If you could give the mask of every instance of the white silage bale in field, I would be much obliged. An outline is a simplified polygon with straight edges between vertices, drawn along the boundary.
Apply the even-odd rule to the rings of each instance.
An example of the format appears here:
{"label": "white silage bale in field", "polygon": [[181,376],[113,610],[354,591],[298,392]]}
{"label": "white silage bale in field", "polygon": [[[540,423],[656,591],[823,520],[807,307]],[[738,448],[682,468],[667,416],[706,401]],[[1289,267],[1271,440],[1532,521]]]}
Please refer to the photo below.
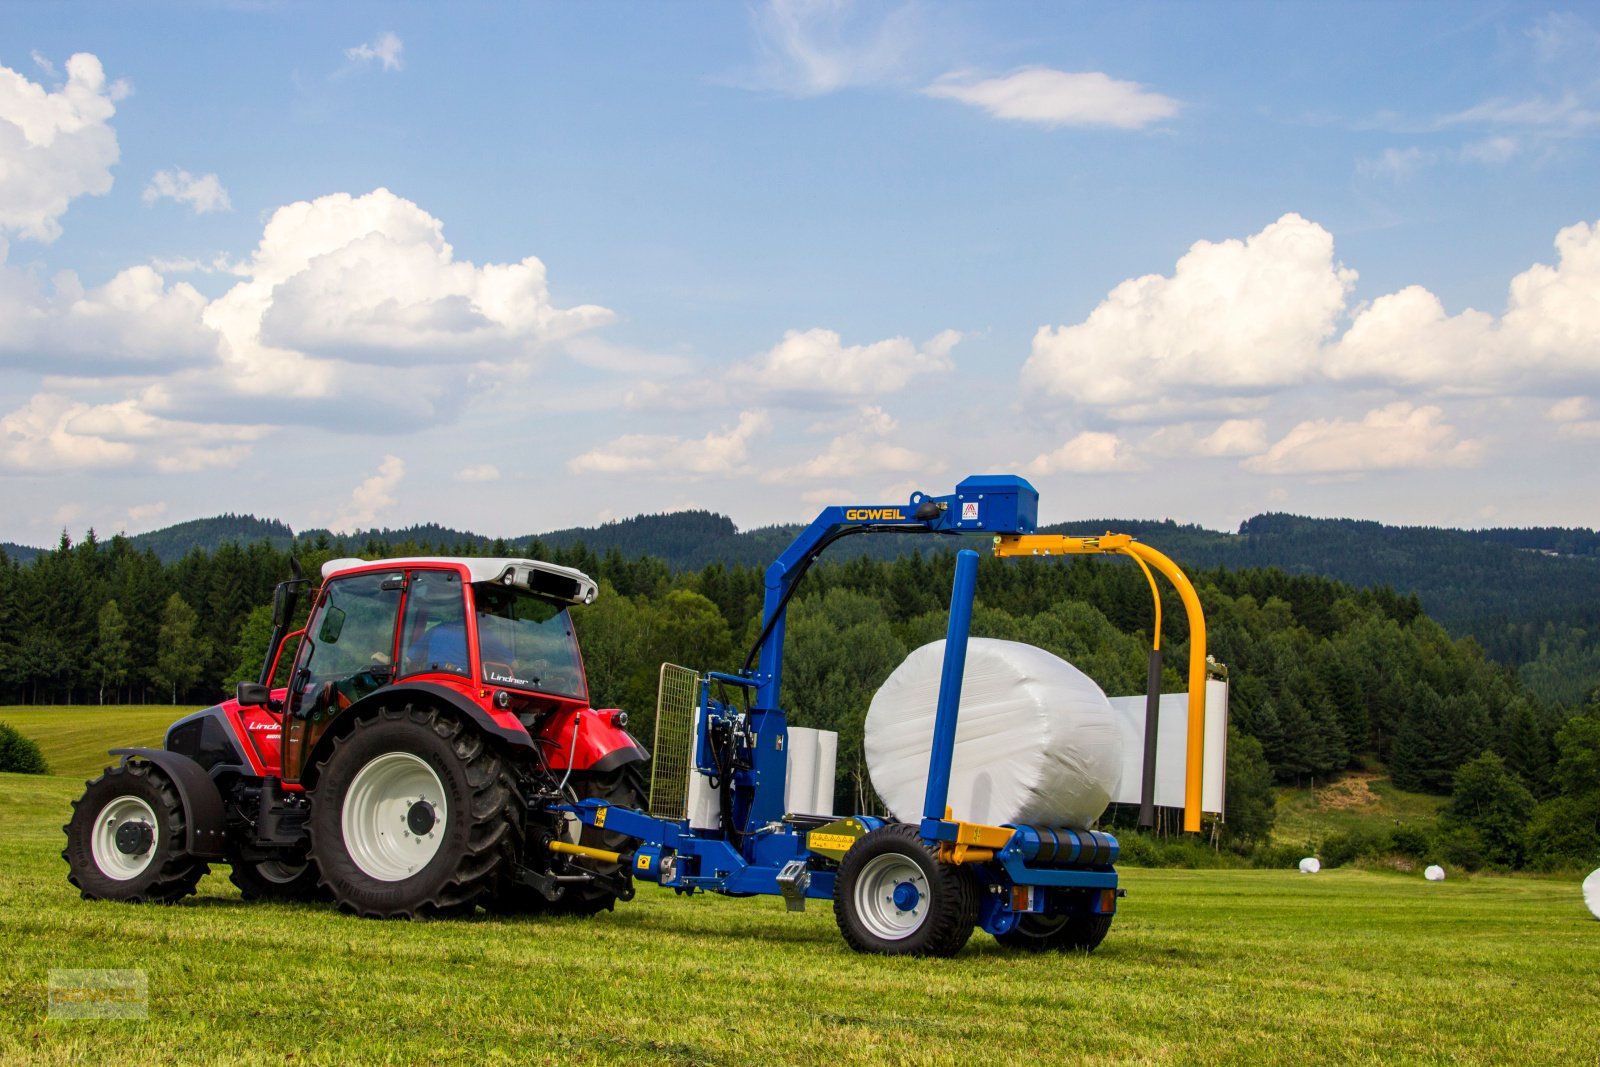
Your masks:
{"label": "white silage bale in field", "polygon": [[[1106,809],[1121,777],[1123,734],[1099,685],[1068,662],[1034,645],[975,637],[968,644],[948,801],[955,819],[991,825],[1026,823],[1086,828]],[[896,818],[912,823],[922,818],[945,641],[937,641],[913,651],[874,695],[865,723],[865,756],[873,785]]]}
{"label": "white silage bale in field", "polygon": [[1321,868],[1320,860],[1315,857],[1305,857],[1299,863],[1298,868],[1301,873],[1310,874],[1315,874],[1319,872]]}
{"label": "white silage bale in field", "polygon": [[1431,881],[1443,881],[1446,877],[1446,872],[1440,865],[1430,865],[1425,869],[1424,874],[1425,879]]}
{"label": "white silage bale in field", "polygon": [[1600,868],[1589,874],[1582,884],[1582,890],[1586,906],[1596,918],[1600,920]]}

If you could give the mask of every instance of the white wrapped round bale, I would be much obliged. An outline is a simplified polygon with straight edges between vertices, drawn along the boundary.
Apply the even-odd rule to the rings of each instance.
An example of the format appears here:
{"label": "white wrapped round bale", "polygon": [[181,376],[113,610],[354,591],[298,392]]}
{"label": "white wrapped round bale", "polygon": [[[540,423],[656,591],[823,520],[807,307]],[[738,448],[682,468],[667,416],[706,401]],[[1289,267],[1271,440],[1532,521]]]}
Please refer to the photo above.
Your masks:
{"label": "white wrapped round bale", "polygon": [[1600,920],[1600,868],[1589,874],[1582,884],[1582,890],[1586,906],[1596,918]]}
{"label": "white wrapped round bale", "polygon": [[1424,874],[1425,879],[1429,881],[1443,881],[1446,877],[1446,872],[1440,865],[1430,865],[1425,869]]}
{"label": "white wrapped round bale", "polygon": [[[1109,703],[1097,684],[1068,662],[1036,647],[1006,640],[969,639],[947,803],[956,819],[989,825],[1040,824],[1086,829],[1106,808],[1119,783],[1122,765],[1122,734]],[[941,640],[914,650],[874,695],[865,723],[864,752],[873,785],[896,818],[910,823],[922,818],[945,642]]]}
{"label": "white wrapped round bale", "polygon": [[1298,869],[1301,873],[1308,874],[1314,874],[1319,873],[1321,867],[1319,858],[1313,857],[1306,857],[1299,861]]}

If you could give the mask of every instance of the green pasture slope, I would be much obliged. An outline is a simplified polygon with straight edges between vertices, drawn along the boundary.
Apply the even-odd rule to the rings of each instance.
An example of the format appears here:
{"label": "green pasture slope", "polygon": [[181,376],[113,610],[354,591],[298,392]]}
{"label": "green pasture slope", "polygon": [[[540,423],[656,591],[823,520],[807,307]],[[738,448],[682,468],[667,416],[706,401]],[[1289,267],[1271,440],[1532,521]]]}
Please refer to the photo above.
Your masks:
{"label": "green pasture slope", "polygon": [[104,706],[0,706],[0,722],[11,726],[38,744],[54,775],[86,779],[97,775],[103,767],[117,761],[106,752],[113,747],[161,747],[166,729],[173,721],[195,710],[197,706],[139,705],[108,705]]}
{"label": "green pasture slope", "polygon": [[[39,740],[64,777],[0,776],[0,780],[0,1063],[325,1063],[686,1064],[1447,1063],[1600,1063],[1600,927],[1583,906],[1576,880],[1476,877],[1429,884],[1419,877],[1341,869],[1307,877],[1292,871],[1123,870],[1124,908],[1103,947],[1090,957],[1009,953],[979,933],[956,960],[906,960],[856,956],[843,946],[827,904],[790,916],[775,899],[681,898],[644,884],[637,899],[593,920],[488,918],[440,923],[382,923],[346,917],[329,906],[243,903],[219,866],[189,900],[170,908],[81,901],[67,882],[59,853],[69,805],[112,744],[153,743],[181,709],[159,708],[98,720],[87,734],[39,709],[50,734],[0,713]],[[150,989],[147,1021],[48,1019],[47,980],[51,968],[143,969]]]}

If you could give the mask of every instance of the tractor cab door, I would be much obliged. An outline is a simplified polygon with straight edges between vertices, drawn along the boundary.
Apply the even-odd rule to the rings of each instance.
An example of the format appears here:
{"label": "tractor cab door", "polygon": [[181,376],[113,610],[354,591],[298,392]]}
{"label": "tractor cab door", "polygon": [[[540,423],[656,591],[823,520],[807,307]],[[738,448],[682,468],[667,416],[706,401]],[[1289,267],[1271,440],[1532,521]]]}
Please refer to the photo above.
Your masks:
{"label": "tractor cab door", "polygon": [[280,761],[282,777],[287,781],[299,781],[307,756],[340,713],[350,705],[393,680],[397,621],[405,579],[403,571],[384,571],[333,579],[326,583],[311,614],[295,660],[286,704]]}

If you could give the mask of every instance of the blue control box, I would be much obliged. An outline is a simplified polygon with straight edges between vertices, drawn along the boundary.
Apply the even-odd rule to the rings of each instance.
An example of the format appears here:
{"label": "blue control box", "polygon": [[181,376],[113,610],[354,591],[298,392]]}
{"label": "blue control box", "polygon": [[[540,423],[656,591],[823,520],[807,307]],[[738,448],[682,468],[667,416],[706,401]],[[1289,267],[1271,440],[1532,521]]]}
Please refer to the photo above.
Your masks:
{"label": "blue control box", "polygon": [[1032,534],[1037,528],[1038,492],[1026,479],[1012,475],[974,475],[957,485],[954,502],[955,517],[954,528],[963,531],[980,531],[998,534]]}

